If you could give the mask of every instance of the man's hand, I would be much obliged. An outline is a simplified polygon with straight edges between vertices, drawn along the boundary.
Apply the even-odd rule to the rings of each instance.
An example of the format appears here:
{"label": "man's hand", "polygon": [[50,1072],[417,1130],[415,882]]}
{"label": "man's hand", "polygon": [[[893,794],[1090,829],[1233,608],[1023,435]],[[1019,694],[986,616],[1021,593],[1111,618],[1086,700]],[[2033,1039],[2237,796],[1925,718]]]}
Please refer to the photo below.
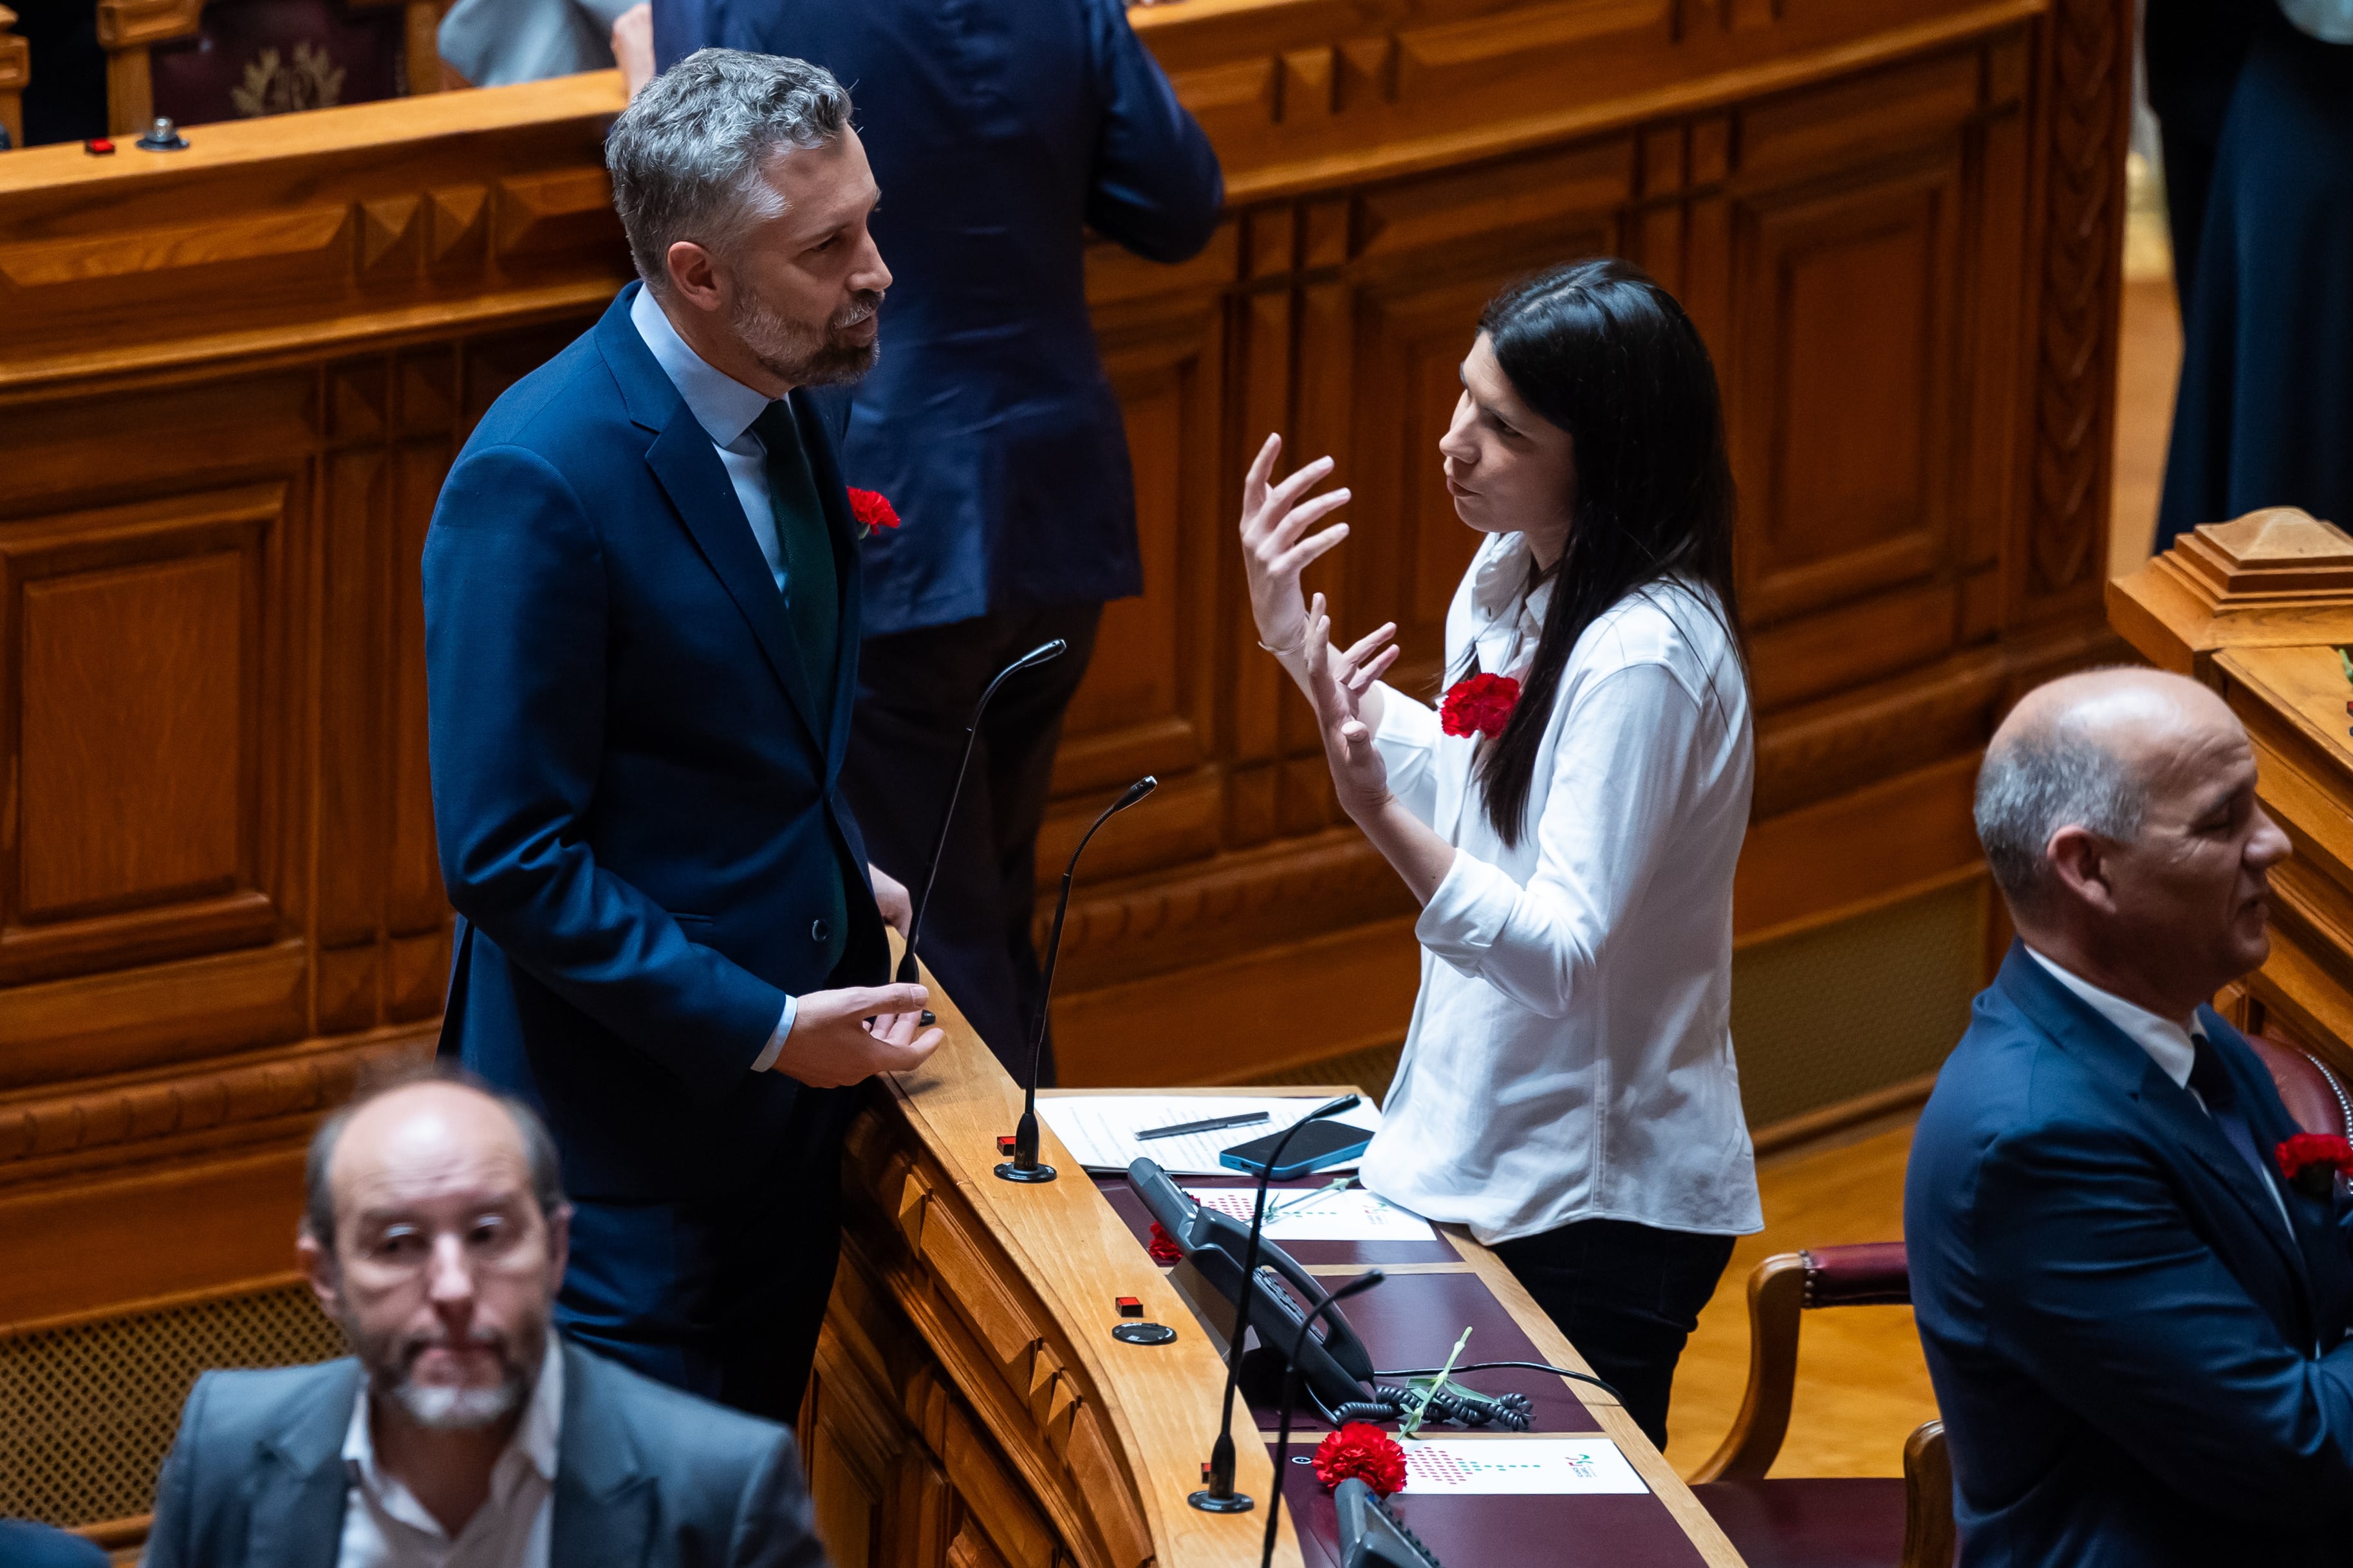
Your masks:
{"label": "man's hand", "polygon": [[913,915],[912,900],[907,887],[870,863],[869,868],[873,895],[881,913],[887,923],[903,938],[910,936]]}
{"label": "man's hand", "polygon": [[806,993],[798,997],[794,1022],[771,1068],[814,1089],[851,1086],[878,1072],[905,1072],[923,1064],[944,1038],[944,1030],[934,1027],[917,1032],[928,989],[913,984]]}
{"label": "man's hand", "polygon": [[633,99],[655,75],[653,35],[650,5],[649,0],[627,9],[617,18],[610,34],[610,47],[622,73],[628,98]]}

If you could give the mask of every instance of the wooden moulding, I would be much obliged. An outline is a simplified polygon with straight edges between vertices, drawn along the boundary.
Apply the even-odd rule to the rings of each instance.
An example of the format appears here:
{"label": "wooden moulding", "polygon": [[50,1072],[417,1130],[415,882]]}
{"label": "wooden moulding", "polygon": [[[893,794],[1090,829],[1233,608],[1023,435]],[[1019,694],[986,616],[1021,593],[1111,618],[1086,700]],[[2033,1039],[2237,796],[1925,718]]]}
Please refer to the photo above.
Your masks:
{"label": "wooden moulding", "polygon": [[2252,512],[2230,522],[2203,524],[2137,571],[2107,585],[2107,604],[2112,625],[2136,649],[2158,666],[2216,685],[2212,659],[2223,649],[2321,644],[2345,638],[2353,612],[2353,539],[2333,524],[2290,507]]}
{"label": "wooden moulding", "polygon": [[25,143],[21,98],[30,80],[30,50],[28,42],[12,33],[17,18],[16,12],[5,5],[0,5],[0,128],[5,131],[10,147],[20,147]]}

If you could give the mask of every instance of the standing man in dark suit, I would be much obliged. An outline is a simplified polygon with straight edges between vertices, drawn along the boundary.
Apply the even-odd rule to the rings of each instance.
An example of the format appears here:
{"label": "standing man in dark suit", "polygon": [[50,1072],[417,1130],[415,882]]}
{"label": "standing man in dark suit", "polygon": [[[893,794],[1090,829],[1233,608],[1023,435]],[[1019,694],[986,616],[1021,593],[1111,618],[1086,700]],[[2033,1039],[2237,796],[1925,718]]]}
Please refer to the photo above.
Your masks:
{"label": "standing man in dark suit", "polygon": [[568,1210],[553,1142],[529,1108],[438,1076],[382,1088],[327,1121],[311,1147],[299,1257],[321,1303],[343,1328],[354,1354],[319,1365],[205,1373],[191,1393],[160,1479],[145,1563],[153,1568],[687,1568],[715,1563],[765,1568],[824,1568],[795,1443],[782,1426],[710,1405],[565,1343],[552,1331],[551,1304],[565,1266]]}
{"label": "standing man in dark suit", "polygon": [[591,331],[501,396],[465,446],[441,495],[424,554],[433,791],[443,877],[460,918],[442,1051],[545,1113],[578,1194],[559,1320],[574,1339],[671,1384],[779,1420],[796,1415],[838,1256],[839,1149],[849,1085],[922,1062],[941,1037],[916,1031],[923,989],[888,985],[884,911],[904,929],[905,889],[868,871],[859,829],[837,786],[851,724],[860,611],[853,524],[829,436],[808,389],[851,381],[874,362],[878,307],[891,279],[866,224],[878,195],[840,86],[800,61],[710,50],[665,75],[618,119],[607,142],[615,197],[640,275]]}
{"label": "standing man in dark suit", "polygon": [[653,16],[655,59],[663,65],[704,44],[796,56],[826,67],[858,93],[869,151],[887,202],[873,228],[904,285],[891,304],[891,353],[855,393],[841,458],[849,481],[888,496],[906,524],[863,542],[866,638],[847,784],[880,866],[911,883],[922,876],[945,807],[972,705],[998,668],[1052,637],[1068,640],[1071,653],[1011,681],[992,702],[923,929],[923,957],[980,1034],[1018,1075],[1024,1068],[1039,973],[1030,938],[1034,858],[1064,710],[1086,669],[1103,602],[1143,592],[1129,458],[1119,407],[1098,353],[1084,293],[1084,235],[1089,228],[1154,261],[1176,262],[1198,253],[1213,234],[1224,195],[1216,154],[1112,0],[659,0]]}
{"label": "standing man in dark suit", "polygon": [[2029,694],[1994,736],[1977,787],[1977,827],[2020,934],[1938,1081],[1914,1136],[1905,1205],[1913,1304],[1952,1451],[1963,1568],[2353,1562],[2353,1287],[2342,1177],[2318,1194],[2281,1180],[2277,1147],[2298,1131],[2260,1060],[2205,1001],[2266,957],[2267,876],[2290,846],[2256,801],[2256,758],[2223,701],[2190,680],[2145,670],[2113,670],[2064,679]]}

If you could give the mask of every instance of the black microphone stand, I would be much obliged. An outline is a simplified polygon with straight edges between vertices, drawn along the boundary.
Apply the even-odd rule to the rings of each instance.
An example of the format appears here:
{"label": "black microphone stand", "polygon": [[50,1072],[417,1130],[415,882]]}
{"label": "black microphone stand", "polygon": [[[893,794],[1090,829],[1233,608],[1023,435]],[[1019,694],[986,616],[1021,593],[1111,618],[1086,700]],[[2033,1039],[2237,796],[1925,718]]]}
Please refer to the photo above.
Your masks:
{"label": "black microphone stand", "polygon": [[1032,1052],[1026,1080],[1025,1107],[1015,1134],[1014,1159],[996,1165],[994,1174],[1006,1181],[1029,1184],[1050,1182],[1057,1178],[1057,1169],[1039,1162],[1039,1132],[1035,1106],[1056,964],[1077,863],[1091,839],[1113,816],[1138,803],[1156,788],[1156,776],[1147,775],[1137,780],[1095,819],[1072,853],[1062,879],[1041,978],[1040,992],[1033,1030]]}
{"label": "black microphone stand", "polygon": [[[967,731],[967,739],[921,889],[913,900],[907,940],[894,979],[901,984],[918,984],[917,944],[977,738],[980,721],[998,688],[1011,676],[1058,658],[1069,648],[1066,640],[1055,638],[1029,651],[1001,670],[986,688],[974,709]],[[934,1021],[927,1009],[923,1022],[927,1026]]]}
{"label": "black microphone stand", "polygon": [[1298,1359],[1314,1323],[1344,1299],[1358,1294],[1383,1281],[1385,1274],[1375,1268],[1324,1296],[1304,1318],[1291,1347],[1282,1381],[1278,1447],[1274,1461],[1274,1481],[1261,1556],[1261,1568],[1271,1568],[1292,1430]]}
{"label": "black microphone stand", "polygon": [[1356,1108],[1362,1097],[1351,1092],[1314,1109],[1283,1132],[1262,1168],[1258,1182],[1252,1225],[1246,1246],[1235,1324],[1229,1343],[1221,1427],[1208,1464],[1208,1485],[1189,1494],[1187,1501],[1198,1510],[1223,1513],[1247,1511],[1253,1500],[1234,1490],[1235,1449],[1231,1435],[1233,1406],[1243,1349],[1247,1335],[1269,1185],[1292,1137],[1306,1125]]}

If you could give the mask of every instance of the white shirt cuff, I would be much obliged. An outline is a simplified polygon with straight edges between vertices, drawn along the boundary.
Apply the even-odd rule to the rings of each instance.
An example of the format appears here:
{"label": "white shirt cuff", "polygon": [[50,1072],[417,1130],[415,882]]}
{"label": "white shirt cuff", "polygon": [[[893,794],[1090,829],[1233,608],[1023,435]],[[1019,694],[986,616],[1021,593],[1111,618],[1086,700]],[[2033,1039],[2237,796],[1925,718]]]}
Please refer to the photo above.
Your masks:
{"label": "white shirt cuff", "polygon": [[761,1072],[771,1070],[794,1024],[797,1009],[797,998],[788,995],[779,1020],[766,1044],[751,1066],[751,1071]]}

